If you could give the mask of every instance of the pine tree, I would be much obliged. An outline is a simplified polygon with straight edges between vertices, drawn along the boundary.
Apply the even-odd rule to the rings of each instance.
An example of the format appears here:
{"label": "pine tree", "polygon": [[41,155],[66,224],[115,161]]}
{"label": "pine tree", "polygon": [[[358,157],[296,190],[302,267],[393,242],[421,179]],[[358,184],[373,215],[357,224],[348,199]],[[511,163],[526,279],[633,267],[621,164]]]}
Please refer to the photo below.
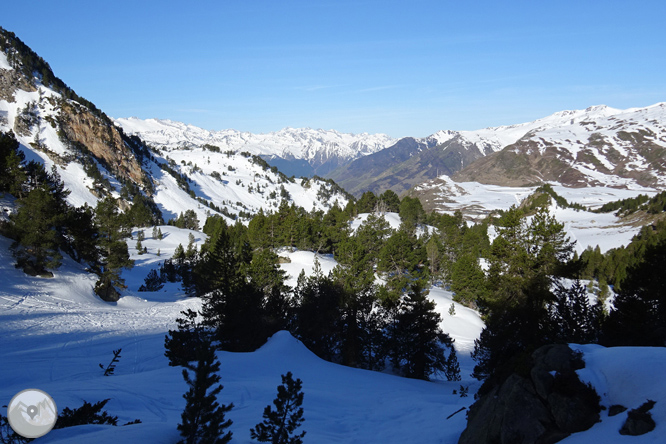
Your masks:
{"label": "pine tree", "polygon": [[114,287],[125,288],[124,281],[121,277],[121,268],[132,268],[133,262],[129,257],[127,245],[123,238],[124,227],[122,217],[119,213],[117,201],[113,198],[108,197],[98,202],[95,212],[95,222],[99,228],[101,252],[101,276],[95,287],[95,292],[105,300],[117,300],[118,294]]}
{"label": "pine tree", "polygon": [[498,235],[492,243],[490,254],[487,287],[483,298],[479,301],[481,310],[485,316],[486,326],[476,343],[473,356],[478,363],[474,371],[475,376],[482,379],[492,376],[494,380],[488,387],[508,376],[516,365],[538,347],[556,339],[556,327],[550,315],[548,306],[555,298],[551,291],[556,275],[571,256],[573,245],[566,236],[563,224],[559,223],[543,208],[539,208],[529,222],[525,217],[522,210],[514,206],[506,212],[498,222]]}
{"label": "pine tree", "polygon": [[225,433],[226,429],[232,424],[232,420],[226,420],[225,415],[233,408],[233,404],[225,405],[219,405],[216,398],[223,388],[221,385],[213,386],[221,380],[218,374],[220,365],[215,355],[214,350],[209,342],[200,348],[196,367],[188,363],[183,371],[183,377],[190,388],[187,393],[183,396],[186,401],[186,405],[177,428],[184,439],[178,444],[220,444],[229,443],[233,434],[229,431]]}
{"label": "pine tree", "polygon": [[571,287],[567,288],[559,282],[556,283],[555,294],[556,299],[550,306],[552,321],[556,323],[556,336],[561,342],[588,343],[596,342],[599,334],[601,318],[601,305],[591,305],[589,302],[587,288],[578,281],[575,281]]}
{"label": "pine tree", "polygon": [[63,225],[64,214],[58,210],[56,199],[48,190],[40,187],[30,191],[25,198],[20,199],[17,212],[11,215],[10,218],[17,240],[15,247],[21,246],[15,250],[18,257],[18,264],[25,266],[30,262],[36,271],[40,272],[46,268],[56,268],[60,265],[62,257],[59,251],[58,227]]}
{"label": "pine tree", "polygon": [[275,409],[268,405],[264,410],[263,416],[264,420],[249,431],[252,438],[260,442],[269,442],[273,444],[302,444],[306,432],[304,431],[299,434],[294,434],[295,430],[298,429],[304,420],[303,416],[304,412],[302,406],[304,395],[302,391],[302,382],[299,378],[294,381],[291,371],[282,376],[282,384],[277,387],[278,393],[276,398],[273,402]]}
{"label": "pine tree", "polygon": [[444,347],[452,348],[452,339],[440,329],[441,316],[435,311],[435,303],[427,298],[425,293],[418,284],[414,284],[409,292],[401,302],[393,324],[389,326],[389,345],[391,358],[394,368],[399,369],[407,377],[427,380],[432,372],[447,370],[447,361],[444,351]]}
{"label": "pine tree", "polygon": [[460,381],[461,379],[459,362],[458,361],[456,352],[455,347],[451,346],[451,350],[449,355],[446,361],[444,373],[448,381]]}
{"label": "pine tree", "polygon": [[210,336],[198,319],[199,313],[189,309],[181,312],[182,317],[176,318],[177,330],[169,330],[168,335],[165,336],[165,355],[169,360],[169,366],[187,366],[189,362],[195,361],[199,354],[199,350],[210,343]]}

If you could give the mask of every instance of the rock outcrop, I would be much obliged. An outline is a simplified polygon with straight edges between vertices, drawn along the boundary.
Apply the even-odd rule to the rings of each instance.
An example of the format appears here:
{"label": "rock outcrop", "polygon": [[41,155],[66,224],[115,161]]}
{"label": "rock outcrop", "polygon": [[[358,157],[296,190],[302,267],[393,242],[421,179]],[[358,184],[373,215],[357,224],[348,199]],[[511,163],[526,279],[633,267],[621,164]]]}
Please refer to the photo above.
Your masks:
{"label": "rock outcrop", "polygon": [[533,364],[528,376],[514,373],[501,384],[483,396],[469,409],[467,427],[460,438],[459,444],[547,444],[554,443],[575,432],[586,430],[599,421],[600,404],[598,396],[594,390],[580,381],[575,371],[584,367],[584,361],[566,345],[550,345],[539,348],[532,355]]}
{"label": "rock outcrop", "polygon": [[139,184],[144,182],[144,173],[134,154],[124,142],[118,129],[109,122],[103,120],[96,116],[83,106],[71,101],[63,101],[59,117],[59,124],[65,138],[72,143],[79,144],[83,146],[108,168],[122,178],[127,179]]}

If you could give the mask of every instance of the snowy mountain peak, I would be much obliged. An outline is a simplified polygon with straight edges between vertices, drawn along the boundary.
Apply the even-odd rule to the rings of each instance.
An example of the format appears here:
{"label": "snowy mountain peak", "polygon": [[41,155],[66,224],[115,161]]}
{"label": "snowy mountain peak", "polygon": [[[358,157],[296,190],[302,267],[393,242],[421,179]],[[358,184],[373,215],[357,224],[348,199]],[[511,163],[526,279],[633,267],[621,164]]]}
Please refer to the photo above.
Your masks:
{"label": "snowy mountain peak", "polygon": [[395,140],[384,134],[347,134],[332,130],[287,127],[275,132],[257,134],[229,129],[217,131],[210,131],[183,123],[168,120],[128,118],[119,118],[114,120],[125,132],[139,136],[151,145],[173,149],[211,145],[218,146],[222,151],[233,150],[245,151],[269,158],[276,157],[285,160],[301,160],[307,162],[316,174],[323,165],[333,162],[335,166],[378,151],[393,144]]}

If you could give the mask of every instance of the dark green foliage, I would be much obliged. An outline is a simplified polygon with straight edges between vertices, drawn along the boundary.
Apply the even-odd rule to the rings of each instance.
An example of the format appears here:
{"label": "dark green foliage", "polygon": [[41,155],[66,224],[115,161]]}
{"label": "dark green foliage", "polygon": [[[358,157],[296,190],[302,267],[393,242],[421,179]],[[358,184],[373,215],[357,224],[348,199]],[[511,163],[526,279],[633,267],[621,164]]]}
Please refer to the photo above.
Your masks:
{"label": "dark green foliage", "polygon": [[24,266],[30,264],[36,271],[40,272],[47,268],[56,268],[60,266],[62,257],[59,251],[60,240],[58,227],[62,227],[64,220],[64,214],[60,211],[57,199],[45,188],[36,188],[27,193],[26,198],[20,199],[18,210],[9,217],[13,227],[13,233],[17,241],[14,249],[19,265]]}
{"label": "dark green foliage", "polygon": [[435,311],[435,305],[433,301],[427,299],[426,294],[419,285],[412,285],[410,292],[406,295],[400,303],[394,320],[388,327],[389,342],[391,350],[390,355],[393,366],[405,376],[415,378],[428,380],[432,372],[444,372],[455,381],[459,376],[459,367],[456,373],[457,359],[453,358],[448,366],[444,348],[452,348],[452,341],[449,336],[442,332],[439,326],[441,319],[440,315]]}
{"label": "dark green foliage", "polygon": [[568,343],[595,343],[598,338],[602,317],[602,307],[598,305],[590,305],[586,287],[576,280],[571,287],[567,288],[558,282],[555,289],[555,300],[551,305],[551,320],[556,324],[555,337],[559,342]]}
{"label": "dark green foliage", "polygon": [[365,191],[356,204],[356,209],[357,213],[369,213],[374,211],[377,203],[377,199],[375,195],[372,191]]}
{"label": "dark green foliage", "polygon": [[181,212],[179,216],[174,223],[175,227],[195,230],[199,230],[199,222],[198,218],[196,214],[193,210],[186,210],[185,213]]}
{"label": "dark green foliage", "polygon": [[306,432],[304,431],[299,434],[294,434],[295,430],[299,428],[304,420],[304,412],[302,406],[304,395],[302,391],[302,381],[299,379],[294,380],[291,371],[282,376],[282,384],[277,387],[278,393],[276,398],[273,402],[275,410],[269,405],[264,409],[263,416],[263,422],[258,424],[250,430],[250,437],[260,442],[269,442],[273,444],[302,444]]}
{"label": "dark green foliage", "polygon": [[460,381],[461,379],[459,362],[458,361],[456,352],[455,347],[451,346],[449,355],[446,361],[444,372],[446,377],[448,381]]}
{"label": "dark green foliage", "polygon": [[95,221],[99,229],[101,253],[102,258],[100,262],[100,279],[97,284],[95,290],[98,295],[102,296],[113,287],[125,288],[124,281],[121,277],[120,273],[122,268],[131,268],[134,262],[129,259],[129,254],[126,242],[122,239],[127,229],[122,216],[119,212],[116,200],[110,197],[99,201],[95,213]]}
{"label": "dark green foliage", "polygon": [[617,215],[627,215],[637,211],[647,202],[650,200],[648,196],[643,194],[634,197],[606,203],[593,212],[602,213],[606,213],[615,211]]}
{"label": "dark green foliage", "polygon": [[298,284],[294,292],[294,297],[296,305],[292,319],[290,329],[294,336],[301,340],[311,351],[321,358],[331,361],[337,360],[340,350],[340,340],[341,303],[343,296],[343,288],[330,278],[322,274],[318,262],[316,262],[314,275],[306,278],[302,273],[298,279]]}
{"label": "dark green foliage", "polygon": [[515,371],[526,367],[530,354],[540,346],[556,340],[556,323],[550,316],[549,305],[556,298],[550,291],[554,278],[571,255],[572,245],[560,224],[542,208],[537,209],[529,224],[520,209],[513,207],[505,213],[497,223],[498,236],[494,239],[490,252],[487,291],[480,304],[487,324],[476,343],[473,357],[477,362],[474,372],[475,377],[486,380],[482,390],[486,391],[503,380]]}
{"label": "dark green foliage", "polygon": [[292,301],[289,294],[290,288],[285,285],[286,272],[279,267],[278,262],[278,256],[271,249],[263,249],[254,253],[249,268],[249,274],[251,283],[263,294],[264,300],[264,316],[267,324],[266,327],[269,334],[287,328],[287,320],[292,308]]}
{"label": "dark green foliage", "polygon": [[66,407],[60,411],[54,429],[58,429],[88,424],[104,424],[116,426],[119,417],[110,415],[105,411],[101,411],[110,399],[105,399],[94,404],[84,401],[82,406],[74,409]]}
{"label": "dark green foliage", "polygon": [[666,221],[661,220],[651,225],[642,227],[638,234],[632,238],[631,243],[625,247],[613,248],[602,255],[598,247],[593,250],[589,248],[582,253],[575,267],[581,272],[579,277],[590,279],[595,278],[613,286],[615,291],[621,291],[629,269],[637,266],[642,262],[645,251],[666,240]]}
{"label": "dark green foliage", "polygon": [[537,208],[542,207],[549,207],[551,198],[560,208],[571,208],[577,210],[585,210],[585,207],[576,203],[569,203],[566,199],[555,192],[550,184],[545,184],[538,187],[530,197],[526,201],[530,203],[523,209],[528,213],[532,212]]}
{"label": "dark green foliage", "polygon": [[79,262],[83,261],[94,267],[98,264],[100,259],[99,242],[99,231],[94,221],[94,209],[85,204],[84,206],[76,208],[69,208],[66,216],[67,220],[65,234],[66,238],[69,239],[69,245],[65,247],[65,251],[75,260]]}
{"label": "dark green foliage", "polygon": [[626,278],[623,282],[622,288],[613,303],[615,309],[611,311],[604,326],[604,345],[661,346],[666,346],[666,283],[663,276],[664,266],[666,262],[666,239],[647,247],[639,262],[628,269]]}
{"label": "dark green foliage", "polygon": [[400,200],[398,196],[393,190],[387,190],[379,196],[379,200],[380,204],[379,206],[382,211],[391,212],[398,212],[400,207]]}
{"label": "dark green foliage", "polygon": [[405,230],[400,229],[387,239],[379,252],[379,259],[377,263],[377,271],[383,273],[387,280],[386,289],[388,298],[395,301],[417,281],[423,286],[429,280],[426,250],[421,240],[411,235]]}
{"label": "dark green foliage", "polygon": [[152,269],[144,279],[144,284],[139,287],[138,292],[143,292],[147,291],[151,292],[158,291],[162,289],[166,280],[159,275],[156,270]]}
{"label": "dark green foliage", "polygon": [[451,289],[454,293],[454,301],[470,306],[475,306],[479,300],[483,300],[485,297],[486,289],[485,274],[481,268],[477,257],[470,253],[460,255],[460,257],[450,266],[450,273]]}
{"label": "dark green foliage", "polygon": [[165,336],[165,355],[169,360],[169,366],[187,366],[189,362],[197,361],[201,348],[210,344],[209,334],[203,327],[200,321],[196,319],[200,314],[189,309],[180,313],[184,316],[176,319],[177,330],[169,330],[168,335]]}
{"label": "dark green foliage", "polygon": [[253,351],[263,345],[272,332],[269,329],[263,306],[263,293],[250,283],[242,282],[225,290],[221,289],[215,290],[204,297],[203,313],[206,325],[215,329],[214,338],[222,350],[241,352]]}
{"label": "dark green foliage", "polygon": [[26,181],[27,177],[21,166],[25,157],[23,153],[19,148],[19,143],[11,131],[7,133],[0,132],[0,192],[7,192],[21,198],[22,184]]}
{"label": "dark green foliage", "polygon": [[228,443],[233,435],[230,431],[224,432],[233,422],[224,418],[225,414],[232,410],[234,404],[219,404],[216,399],[223,388],[221,385],[215,385],[221,380],[217,374],[220,366],[213,349],[209,342],[198,350],[196,365],[187,364],[183,372],[183,377],[189,387],[188,392],[183,396],[186,401],[186,405],[177,428],[183,438],[178,444],[221,444]]}
{"label": "dark green foliage", "polygon": [[406,229],[411,232],[416,228],[417,224],[423,223],[425,219],[425,212],[419,199],[405,196],[400,203],[399,212],[401,220]]}

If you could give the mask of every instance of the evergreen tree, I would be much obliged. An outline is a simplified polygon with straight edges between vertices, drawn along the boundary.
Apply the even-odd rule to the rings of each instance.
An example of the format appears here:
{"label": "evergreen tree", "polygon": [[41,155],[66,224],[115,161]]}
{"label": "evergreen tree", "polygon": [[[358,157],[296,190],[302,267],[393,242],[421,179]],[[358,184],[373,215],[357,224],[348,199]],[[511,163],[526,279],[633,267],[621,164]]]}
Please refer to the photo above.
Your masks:
{"label": "evergreen tree", "polygon": [[295,337],[302,341],[305,346],[322,359],[333,361],[339,356],[341,339],[341,330],[340,323],[342,317],[340,311],[341,301],[343,297],[343,288],[328,276],[323,275],[318,260],[315,260],[315,269],[312,276],[306,277],[303,272],[299,276],[297,286],[294,293],[295,304],[294,313],[291,319],[290,330]]}
{"label": "evergreen tree", "polygon": [[452,264],[450,277],[451,283],[450,289],[454,292],[454,301],[470,306],[475,306],[479,300],[484,300],[486,285],[485,275],[479,264],[478,259],[470,253],[460,255],[457,261]]}
{"label": "evergreen tree", "polygon": [[435,303],[427,299],[426,294],[418,284],[414,284],[409,292],[401,302],[394,321],[388,328],[390,353],[393,366],[401,371],[406,377],[428,380],[430,375],[434,372],[447,370],[447,360],[444,349],[453,347],[451,338],[440,330],[441,317],[435,310]]}
{"label": "evergreen tree", "polygon": [[576,280],[570,288],[565,287],[561,282],[556,282],[555,295],[555,300],[550,306],[552,320],[556,325],[556,336],[559,341],[567,343],[594,343],[598,339],[601,321],[602,312],[600,304],[592,305],[589,302],[587,287]]}
{"label": "evergreen tree", "polygon": [[264,298],[265,313],[267,320],[268,335],[280,330],[286,329],[288,318],[292,308],[292,303],[290,293],[291,289],[285,283],[286,272],[279,267],[277,254],[268,248],[255,252],[249,267],[249,272],[250,280],[255,287],[260,290]]}
{"label": "evergreen tree", "polygon": [[417,225],[424,222],[425,216],[425,212],[419,199],[405,196],[400,203],[399,213],[404,229],[411,233],[415,231]]}
{"label": "evergreen tree", "polygon": [[475,345],[473,356],[477,363],[474,372],[475,377],[487,380],[481,390],[486,391],[509,376],[515,368],[523,363],[537,347],[556,340],[556,327],[548,308],[555,298],[551,290],[556,274],[563,269],[564,262],[570,257],[573,245],[566,236],[563,225],[559,223],[543,208],[538,209],[530,222],[523,218],[523,212],[514,206],[503,215],[498,224],[498,234],[491,247],[486,295],[480,302],[486,325]]}
{"label": "evergreen tree", "polygon": [[129,254],[126,242],[123,239],[124,226],[122,217],[119,212],[116,199],[109,197],[98,202],[95,212],[95,222],[99,228],[101,253],[101,263],[100,278],[95,287],[95,292],[104,300],[117,300],[118,294],[114,287],[125,288],[124,281],[121,277],[121,268],[131,268],[134,262],[129,259]]}
{"label": "evergreen tree", "polygon": [[169,360],[169,366],[187,366],[189,362],[197,360],[199,355],[199,350],[210,343],[209,333],[204,329],[200,320],[198,320],[199,313],[189,309],[180,313],[184,316],[176,319],[177,330],[169,330],[168,335],[165,336],[165,355]]}
{"label": "evergreen tree", "polygon": [[444,373],[448,381],[460,381],[461,379],[459,362],[458,361],[456,352],[455,347],[451,346],[451,350],[449,355],[446,361]]}
{"label": "evergreen tree", "polygon": [[276,399],[273,401],[274,409],[269,405],[264,409],[263,415],[264,421],[258,424],[250,430],[250,437],[260,442],[269,442],[273,444],[302,444],[306,432],[304,431],[299,434],[295,434],[295,430],[299,428],[304,420],[304,412],[302,406],[304,395],[302,391],[302,381],[299,379],[294,380],[291,371],[282,376],[282,384],[277,387],[278,393]]}
{"label": "evergreen tree", "polygon": [[69,208],[65,218],[67,219],[66,226],[66,236],[69,240],[69,247],[67,251],[72,258],[79,262],[84,261],[94,268],[98,266],[100,258],[99,243],[99,231],[94,222],[95,215],[93,209],[86,204],[81,207],[75,208]]}
{"label": "evergreen tree", "polygon": [[56,268],[60,265],[62,257],[59,251],[59,238],[58,227],[62,227],[64,220],[64,214],[58,210],[56,198],[46,189],[39,187],[30,191],[25,198],[20,199],[17,211],[10,216],[14,235],[17,240],[14,245],[14,251],[17,256],[19,265],[24,266],[30,264],[38,273],[47,268]]}
{"label": "evergreen tree", "polygon": [[427,253],[421,241],[401,228],[386,240],[379,253],[379,259],[377,265],[377,271],[384,273],[387,281],[386,287],[389,299],[397,301],[401,294],[409,290],[411,284],[418,283],[422,286],[426,284],[428,280]]}
{"label": "evergreen tree", "polygon": [[22,197],[22,185],[27,181],[27,177],[21,166],[25,158],[24,154],[19,148],[19,143],[11,131],[7,133],[0,132],[0,192],[8,192],[16,197]]}
{"label": "evergreen tree", "polygon": [[224,387],[220,385],[214,386],[221,380],[217,374],[220,365],[215,355],[213,347],[208,342],[198,350],[197,365],[187,364],[183,372],[183,376],[189,388],[188,392],[183,396],[186,401],[186,405],[177,428],[183,438],[178,444],[221,444],[228,443],[233,435],[230,431],[224,432],[233,422],[225,419],[225,415],[233,408],[233,404],[225,405],[218,404],[216,398]]}
{"label": "evergreen tree", "polygon": [[385,207],[385,211],[390,212],[398,212],[400,207],[400,200],[397,194],[393,191],[389,189],[380,195],[379,200],[383,203]]}
{"label": "evergreen tree", "polygon": [[356,209],[357,213],[369,213],[374,211],[377,201],[375,194],[371,191],[367,191],[363,193],[363,194],[356,204]]}
{"label": "evergreen tree", "polygon": [[666,262],[666,240],[662,240],[655,244],[647,246],[640,262],[629,268],[621,289],[613,303],[614,307],[604,325],[602,344],[607,345],[648,346],[666,346],[666,284],[663,277],[663,269]]}
{"label": "evergreen tree", "polygon": [[165,280],[163,281],[161,276],[157,272],[155,269],[151,269],[144,280],[144,284],[140,287],[138,291],[148,291],[152,292],[161,290],[163,288]]}

